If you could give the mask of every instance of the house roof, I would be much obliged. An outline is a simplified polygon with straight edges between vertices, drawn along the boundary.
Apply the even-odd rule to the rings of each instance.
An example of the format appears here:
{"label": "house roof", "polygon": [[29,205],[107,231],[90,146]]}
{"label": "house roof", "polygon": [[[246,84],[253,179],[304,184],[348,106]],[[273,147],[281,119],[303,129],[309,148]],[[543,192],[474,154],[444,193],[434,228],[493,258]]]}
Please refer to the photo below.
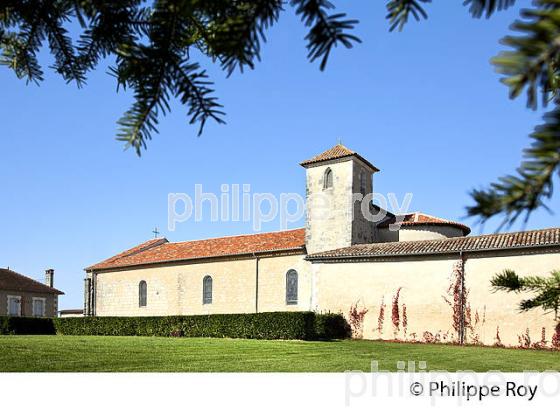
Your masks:
{"label": "house roof", "polygon": [[[453,221],[437,217],[419,212],[410,213],[399,215],[403,218],[401,226],[418,226],[435,225],[444,226],[446,225],[455,227],[460,229],[463,231],[464,235],[468,235],[472,230],[466,225]],[[387,227],[396,221],[394,216],[378,225],[380,227]]]}
{"label": "house roof", "polygon": [[45,293],[49,293],[63,295],[64,293],[59,290],[48,286],[35,280],[6,268],[0,268],[0,290],[5,290],[26,292]]}
{"label": "house roof", "polygon": [[109,269],[159,263],[183,261],[198,259],[245,255],[274,252],[299,250],[304,251],[305,247],[305,228],[275,232],[233,236],[172,243],[163,238],[148,241],[99,263],[86,268],[86,271]]}
{"label": "house roof", "polygon": [[460,237],[443,239],[379,243],[358,245],[308,255],[306,259],[312,261],[319,261],[333,259],[372,258],[404,256],[447,254],[462,252],[474,252],[554,246],[560,246],[560,227],[556,228],[508,233],[494,234],[466,237]]}
{"label": "house roof", "polygon": [[358,158],[363,162],[369,166],[374,172],[378,172],[380,170],[377,168],[364,158],[354,151],[351,150],[341,144],[337,144],[337,145],[310,159],[304,161],[300,163],[301,166],[306,167],[325,161],[340,159],[354,156]]}

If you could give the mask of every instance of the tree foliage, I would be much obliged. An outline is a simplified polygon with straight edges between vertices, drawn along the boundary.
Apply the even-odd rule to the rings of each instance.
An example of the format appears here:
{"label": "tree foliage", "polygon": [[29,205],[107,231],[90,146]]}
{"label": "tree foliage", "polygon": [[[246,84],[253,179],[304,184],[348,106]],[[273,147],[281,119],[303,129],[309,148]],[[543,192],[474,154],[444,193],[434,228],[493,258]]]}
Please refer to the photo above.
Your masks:
{"label": "tree foliage", "polygon": [[[82,86],[85,82],[88,71],[95,69],[103,58],[114,57],[115,62],[110,71],[121,88],[133,90],[134,102],[119,121],[118,138],[140,154],[157,129],[159,118],[169,112],[171,98],[176,98],[187,107],[190,124],[198,124],[200,135],[208,119],[223,124],[224,113],[206,72],[194,57],[196,50],[216,62],[230,75],[237,70],[251,69],[260,58],[261,43],[266,41],[265,31],[277,21],[286,4],[281,0],[118,0],[5,0],[0,6],[0,63],[12,69],[18,77],[34,83],[42,82],[44,73],[37,57],[38,52],[46,43],[54,57],[54,70],[67,81]],[[351,33],[358,21],[346,18],[345,13],[333,13],[334,5],[327,0],[290,0],[289,5],[293,7],[309,31],[306,39],[310,61],[320,60],[320,70],[325,69],[331,50],[339,45],[349,48],[360,40]],[[77,41],[73,42],[67,28],[68,24],[77,24],[80,29]]]}
{"label": "tree foliage", "polygon": [[[515,99],[525,92],[529,109],[536,109],[540,107],[554,106],[544,116],[542,124],[537,126],[531,136],[531,146],[524,151],[524,159],[514,174],[503,176],[486,188],[472,190],[470,194],[475,203],[467,208],[467,216],[476,217],[481,224],[496,216],[502,216],[502,222],[498,229],[513,225],[523,214],[525,223],[533,211],[542,208],[550,210],[547,204],[552,199],[554,182],[560,174],[560,12],[560,0],[534,0],[531,8],[521,10],[519,19],[512,24],[511,28],[515,34],[506,36],[501,43],[508,48],[492,60],[498,72],[503,75],[502,82],[509,88],[510,98]],[[402,29],[412,14],[417,20],[428,17],[421,3],[429,3],[429,0],[395,0],[387,2],[388,18],[391,24],[390,30],[397,28]],[[464,0],[463,4],[468,7],[472,16],[476,18],[492,16],[495,12],[509,8],[515,4],[515,0]]]}
{"label": "tree foliage", "polygon": [[533,211],[539,208],[549,209],[546,202],[552,198],[554,181],[560,174],[560,99],[558,94],[559,88],[560,28],[560,0],[538,0],[533,3],[534,8],[521,11],[521,18],[512,25],[512,30],[519,34],[505,37],[501,42],[510,48],[493,59],[493,63],[503,76],[502,82],[508,86],[511,98],[518,98],[525,90],[528,108],[537,109],[540,101],[542,106],[554,106],[544,116],[542,125],[537,126],[531,136],[531,146],[524,151],[524,159],[515,174],[502,177],[485,189],[476,189],[470,192],[475,204],[466,208],[468,215],[478,217],[482,223],[497,215],[502,215],[503,219],[500,227],[513,224],[523,213],[525,223]]}
{"label": "tree foliage", "polygon": [[536,308],[541,308],[546,312],[553,312],[557,321],[559,319],[560,299],[560,271],[552,271],[549,277],[531,276],[521,277],[511,270],[505,270],[501,273],[497,274],[492,278],[491,283],[492,287],[497,291],[515,292],[516,293],[527,292],[532,293],[533,297],[521,301],[519,307],[520,311],[527,311]]}
{"label": "tree foliage", "polygon": [[[119,121],[118,138],[140,154],[157,129],[159,118],[169,112],[170,99],[175,98],[185,105],[189,123],[198,125],[199,136],[208,120],[224,124],[224,111],[214,92],[212,81],[195,56],[207,56],[228,74],[253,68],[260,58],[262,43],[266,41],[266,30],[276,23],[287,7],[292,7],[308,30],[305,40],[310,62],[318,61],[320,70],[324,70],[333,49],[339,45],[349,48],[361,40],[352,33],[358,21],[335,11],[335,5],[327,0],[4,0],[0,5],[0,63],[12,69],[18,77],[37,84],[43,80],[44,73],[37,56],[42,47],[48,47],[55,60],[52,68],[68,82],[84,86],[89,71],[95,69],[102,59],[112,57],[115,61],[111,69],[119,87],[132,89],[135,100]],[[528,107],[552,106],[531,136],[532,144],[525,152],[524,161],[513,175],[504,176],[486,188],[471,191],[474,205],[467,207],[467,214],[482,222],[499,215],[503,215],[503,226],[514,222],[525,213],[525,221],[535,209],[545,207],[551,198],[555,179],[560,173],[560,82],[559,78],[560,30],[560,0],[534,0],[530,8],[521,10],[520,18],[512,25],[513,35],[506,36],[502,42],[507,49],[492,60],[514,99],[526,93]],[[410,19],[420,20],[428,18],[425,8],[432,0],[385,0],[389,30],[402,30]],[[488,17],[514,5],[516,0],[460,0],[474,18]],[[81,29],[74,42],[66,27],[72,23]]]}

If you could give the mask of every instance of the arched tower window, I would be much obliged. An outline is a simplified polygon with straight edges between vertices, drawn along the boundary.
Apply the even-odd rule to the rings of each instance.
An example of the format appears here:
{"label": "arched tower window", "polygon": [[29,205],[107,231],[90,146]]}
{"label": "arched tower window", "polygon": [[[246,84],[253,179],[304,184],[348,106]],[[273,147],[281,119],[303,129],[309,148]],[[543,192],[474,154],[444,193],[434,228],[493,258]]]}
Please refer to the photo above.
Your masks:
{"label": "arched tower window", "polygon": [[360,183],[360,192],[365,195],[366,193],[366,173],[362,170],[359,175]]}
{"label": "arched tower window", "polygon": [[212,302],[212,277],[208,275],[204,277],[203,282],[203,304],[211,304]]}
{"label": "arched tower window", "polygon": [[292,269],[286,273],[286,305],[294,305],[298,303],[298,272]]}
{"label": "arched tower window", "polygon": [[139,307],[143,307],[147,306],[147,285],[146,281],[142,280],[139,284]]}
{"label": "arched tower window", "polygon": [[324,174],[324,189],[332,188],[333,186],[333,174],[331,169],[329,168],[327,168]]}

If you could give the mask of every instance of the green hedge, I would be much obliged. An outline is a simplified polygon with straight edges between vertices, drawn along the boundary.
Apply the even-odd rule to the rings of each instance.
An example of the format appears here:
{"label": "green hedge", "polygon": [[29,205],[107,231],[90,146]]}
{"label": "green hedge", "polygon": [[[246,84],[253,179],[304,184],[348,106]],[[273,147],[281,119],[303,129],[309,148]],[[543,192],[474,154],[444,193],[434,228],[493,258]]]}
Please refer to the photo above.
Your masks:
{"label": "green hedge", "polygon": [[346,338],[350,336],[350,329],[346,321],[340,314],[316,314],[312,312],[272,312],[270,313],[242,314],[224,314],[189,316],[141,317],[91,317],[59,318],[54,319],[54,323],[57,333],[65,335],[149,336],[169,336],[262,339],[282,339],[325,340]]}
{"label": "green hedge", "polygon": [[35,335],[42,334],[51,335],[56,333],[52,318],[46,318],[20,317],[8,316],[0,316],[0,335]]}

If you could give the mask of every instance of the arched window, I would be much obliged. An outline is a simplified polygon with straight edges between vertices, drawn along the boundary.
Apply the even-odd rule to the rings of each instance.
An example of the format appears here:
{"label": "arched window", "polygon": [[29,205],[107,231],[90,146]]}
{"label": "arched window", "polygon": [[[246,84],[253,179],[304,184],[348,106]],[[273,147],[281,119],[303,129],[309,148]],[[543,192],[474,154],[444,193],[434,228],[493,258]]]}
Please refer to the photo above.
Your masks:
{"label": "arched window", "polygon": [[298,303],[298,272],[292,269],[286,273],[286,304],[290,305],[294,305]]}
{"label": "arched window", "polygon": [[205,276],[203,280],[203,304],[211,304],[212,302],[212,277],[210,276]]}
{"label": "arched window", "polygon": [[366,193],[366,175],[364,171],[361,171],[360,174],[360,192],[365,195]]}
{"label": "arched window", "polygon": [[333,174],[331,169],[329,168],[327,168],[324,174],[324,189],[332,188],[333,186]]}
{"label": "arched window", "polygon": [[139,307],[143,307],[147,306],[147,285],[146,281],[142,280],[139,284]]}

